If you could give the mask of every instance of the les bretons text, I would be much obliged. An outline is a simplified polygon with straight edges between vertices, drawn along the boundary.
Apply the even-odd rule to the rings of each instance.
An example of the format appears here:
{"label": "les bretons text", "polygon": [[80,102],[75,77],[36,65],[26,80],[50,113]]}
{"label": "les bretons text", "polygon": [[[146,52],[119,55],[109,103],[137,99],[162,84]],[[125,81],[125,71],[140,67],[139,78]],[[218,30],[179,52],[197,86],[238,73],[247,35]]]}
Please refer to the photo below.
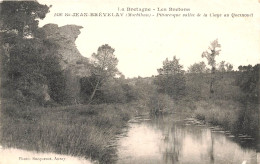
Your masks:
{"label": "les bretons text", "polygon": [[121,11],[132,11],[143,12],[158,11],[190,11],[190,9],[188,8],[171,8],[173,7],[165,8],[159,8],[161,7],[153,8],[141,8],[135,7],[137,8],[127,7],[126,9],[124,8],[118,9]]}
{"label": "les bretons text", "polygon": [[[138,15],[143,16],[141,13],[146,12],[162,12],[167,11],[171,12],[171,11],[175,12],[182,11],[190,11],[190,9],[188,8],[171,8],[173,7],[165,8],[159,8],[161,7],[153,8],[148,8],[128,7],[124,8],[124,7],[122,8],[117,8],[119,9],[117,10],[121,12],[104,12],[82,13],[55,13],[54,16],[64,16],[81,17],[118,17],[129,16]],[[133,12],[131,13],[125,13],[127,12]],[[150,15],[148,16],[152,16],[154,15]],[[140,12],[139,13],[135,13],[138,12]]]}

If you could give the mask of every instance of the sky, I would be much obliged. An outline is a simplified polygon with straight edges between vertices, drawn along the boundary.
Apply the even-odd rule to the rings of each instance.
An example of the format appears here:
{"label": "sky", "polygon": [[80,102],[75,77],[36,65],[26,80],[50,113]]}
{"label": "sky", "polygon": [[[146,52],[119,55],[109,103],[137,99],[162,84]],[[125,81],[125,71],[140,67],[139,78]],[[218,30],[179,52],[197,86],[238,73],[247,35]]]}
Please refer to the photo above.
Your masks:
{"label": "sky", "polygon": [[[83,56],[90,57],[92,53],[97,52],[98,47],[104,44],[108,44],[115,49],[115,55],[119,59],[118,68],[126,77],[145,77],[157,75],[157,69],[162,67],[162,62],[167,58],[172,59],[175,55],[186,70],[193,63],[207,60],[201,58],[202,51],[205,51],[213,40],[217,39],[221,45],[221,53],[216,59],[218,63],[223,60],[234,65],[235,70],[240,65],[244,65],[260,63],[260,3],[256,0],[184,0],[162,0],[158,1],[152,0],[95,0],[97,1],[85,0],[62,1],[54,0],[38,0],[42,4],[52,5],[45,19],[40,21],[40,26],[50,23],[54,23],[60,26],[71,24],[82,26],[81,33],[76,41],[77,48]],[[172,14],[201,14],[201,17],[124,17],[81,17],[63,16],[67,13],[122,13],[127,14],[127,11],[118,11],[118,7],[126,9],[127,7],[136,8],[151,8],[153,12],[147,12],[156,15],[157,13]],[[158,7],[167,9],[172,8],[187,8],[191,11],[183,12],[172,11],[160,12],[156,11]],[[232,17],[232,13],[239,14],[247,14],[252,15],[249,17]],[[55,13],[62,13],[62,16],[55,16]],[[224,17],[223,14],[229,14],[229,17]],[[221,13],[223,17],[215,17]],[[134,14],[140,12],[130,12]],[[205,13],[207,17],[202,16]]]}

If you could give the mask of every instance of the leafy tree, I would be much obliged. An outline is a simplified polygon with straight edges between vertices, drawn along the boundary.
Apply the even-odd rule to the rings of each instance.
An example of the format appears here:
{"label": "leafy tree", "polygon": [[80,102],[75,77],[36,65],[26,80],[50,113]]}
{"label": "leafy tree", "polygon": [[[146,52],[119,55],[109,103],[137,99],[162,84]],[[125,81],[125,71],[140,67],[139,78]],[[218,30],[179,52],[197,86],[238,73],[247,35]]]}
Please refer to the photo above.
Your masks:
{"label": "leafy tree", "polygon": [[91,95],[89,99],[89,102],[90,104],[93,99],[93,98],[98,90],[100,90],[102,85],[105,83],[108,78],[112,78],[120,74],[120,73],[117,68],[118,60],[115,56],[114,53],[115,50],[107,44],[100,46],[97,51],[97,53],[93,53],[92,56],[91,64],[92,64],[91,72],[94,80],[93,81],[89,81],[92,87],[92,91]]}
{"label": "leafy tree", "polygon": [[244,68],[242,72],[238,77],[236,80],[238,85],[245,94],[245,97],[247,101],[252,101],[256,103],[259,101],[259,89],[260,84],[259,81],[260,75],[259,77],[260,68],[260,64],[256,64],[253,68],[251,65],[241,67]]}
{"label": "leafy tree", "polygon": [[[57,47],[54,43],[49,40],[37,38],[33,38],[31,39],[26,39],[14,45],[10,52],[10,60],[7,64],[7,70],[3,70],[8,74],[5,78],[9,78],[9,85],[11,85],[13,89],[21,91],[23,95],[32,99],[36,98],[38,96],[34,96],[35,91],[33,89],[36,85],[40,89],[41,87],[48,86],[44,92],[49,92],[51,98],[57,102],[61,102],[63,100],[64,84],[63,72],[59,64],[60,60],[60,56],[57,55],[56,51]],[[42,98],[38,98],[39,100]]]}
{"label": "leafy tree", "polygon": [[203,62],[198,62],[200,63],[195,63],[188,68],[188,72],[191,73],[205,73],[209,72],[209,69],[207,68],[205,63]]}
{"label": "leafy tree", "polygon": [[175,75],[179,73],[184,73],[183,66],[179,64],[179,59],[176,58],[176,56],[174,56],[172,61],[167,58],[165,58],[167,59],[163,61],[163,67],[157,70],[159,74],[164,75]]}
{"label": "leafy tree", "polygon": [[251,71],[253,71],[253,69],[252,65],[245,66],[241,66],[241,64],[238,68],[240,72]]}
{"label": "leafy tree", "polygon": [[227,63],[226,66],[226,71],[229,72],[233,71],[233,65],[229,63]]}
{"label": "leafy tree", "polygon": [[218,69],[216,69],[220,72],[226,72],[225,63],[225,61],[221,61],[218,66]]}
{"label": "leafy tree", "polygon": [[[84,103],[90,102],[89,101],[90,97],[94,89],[94,85],[93,84],[97,81],[97,77],[92,74],[91,76],[81,78],[80,81],[80,86],[81,98],[83,102]],[[101,93],[100,89],[97,89],[95,94],[97,95],[95,96],[100,98],[102,93]]]}
{"label": "leafy tree", "polygon": [[101,89],[103,97],[103,101],[107,103],[125,103],[127,100],[126,93],[123,88],[123,82],[118,79],[110,78],[103,84]]}
{"label": "leafy tree", "polygon": [[215,80],[216,64],[216,59],[215,61],[216,56],[218,56],[220,51],[222,50],[218,49],[222,46],[219,44],[217,39],[212,42],[211,43],[207,50],[202,53],[202,58],[206,58],[208,62],[208,65],[211,66],[211,73],[212,75],[210,85],[210,90],[211,96],[214,92],[214,89],[213,88]]}
{"label": "leafy tree", "polygon": [[126,102],[129,102],[138,100],[139,96],[138,98],[138,92],[139,90],[135,87],[131,85],[127,84],[123,84],[122,87],[123,90],[125,94],[126,100]]}
{"label": "leafy tree", "polygon": [[218,65],[218,69],[216,69],[220,72],[231,72],[233,69],[233,65],[229,63],[224,62],[226,61],[221,61]]}
{"label": "leafy tree", "polygon": [[3,1],[0,5],[1,10],[0,11],[0,16],[1,14],[0,21],[0,26],[1,30],[7,31],[11,31],[13,30],[17,32],[20,37],[21,38],[25,36],[28,36],[33,34],[38,27],[38,22],[40,22],[36,19],[41,19],[45,18],[45,16],[49,11],[49,7],[46,5],[42,5],[40,4],[36,1]]}
{"label": "leafy tree", "polygon": [[64,76],[59,64],[60,60],[60,57],[57,52],[58,46],[55,41],[47,38],[44,33],[40,33],[38,26],[38,19],[43,19],[49,11],[49,7],[45,5],[41,5],[36,1],[3,1],[0,5],[1,10],[0,11],[1,15],[0,19],[1,37],[1,43],[3,43],[1,47],[1,63],[4,67],[1,68],[4,73],[1,79],[5,79],[5,83],[1,83],[6,87],[3,89],[13,90],[19,94],[25,102],[36,100],[40,103],[45,99],[44,95],[48,97],[48,92],[51,98],[57,102],[60,102],[64,100]]}
{"label": "leafy tree", "polygon": [[[140,96],[141,89],[144,89],[144,87],[135,86],[127,84],[127,80],[120,78],[108,78],[105,83],[102,84],[96,92],[95,95],[95,103],[105,103],[103,102],[110,103],[122,103],[134,101],[144,97]],[[89,99],[93,91],[93,87],[90,82],[97,81],[96,76],[88,76],[90,77],[85,77],[80,79],[81,89],[81,96],[84,103],[89,102]],[[145,87],[147,86],[146,84]]]}
{"label": "leafy tree", "polygon": [[[12,59],[15,59],[10,52],[14,46],[18,47],[18,43],[21,47],[24,41],[24,37],[29,36],[36,32],[38,28],[38,19],[43,19],[49,11],[49,7],[45,5],[42,5],[35,1],[8,1],[4,0],[4,1],[0,3],[0,42],[2,46],[0,47],[2,52],[1,57],[2,65],[4,65],[3,69],[8,69],[8,65],[9,66]],[[3,70],[3,72],[7,72],[5,71]]]}
{"label": "leafy tree", "polygon": [[238,68],[239,71],[242,71],[242,67],[241,64]]}
{"label": "leafy tree", "polygon": [[163,61],[163,67],[159,69],[158,70],[159,75],[156,78],[154,82],[159,86],[159,92],[165,93],[169,95],[175,99],[177,99],[184,95],[185,85],[185,80],[183,66],[179,63],[179,59],[176,58],[176,56],[174,56],[172,61],[167,58],[165,59],[167,60]]}

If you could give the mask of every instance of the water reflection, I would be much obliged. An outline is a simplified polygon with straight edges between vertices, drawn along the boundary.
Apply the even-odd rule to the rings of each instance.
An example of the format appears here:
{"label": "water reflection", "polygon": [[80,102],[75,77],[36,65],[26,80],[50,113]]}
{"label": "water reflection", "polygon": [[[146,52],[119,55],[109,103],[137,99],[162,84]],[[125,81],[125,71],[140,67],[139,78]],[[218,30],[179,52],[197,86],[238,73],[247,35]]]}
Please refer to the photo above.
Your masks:
{"label": "water reflection", "polygon": [[221,132],[212,132],[207,126],[199,126],[185,123],[183,115],[171,115],[169,116],[164,116],[145,121],[141,121],[138,123],[130,123],[128,131],[125,136],[118,140],[118,159],[117,163],[134,163],[161,164],[159,163],[168,164],[195,164],[193,163],[202,164],[220,164],[237,163],[256,164],[256,151],[253,149],[249,149],[243,148],[238,144],[230,139]]}

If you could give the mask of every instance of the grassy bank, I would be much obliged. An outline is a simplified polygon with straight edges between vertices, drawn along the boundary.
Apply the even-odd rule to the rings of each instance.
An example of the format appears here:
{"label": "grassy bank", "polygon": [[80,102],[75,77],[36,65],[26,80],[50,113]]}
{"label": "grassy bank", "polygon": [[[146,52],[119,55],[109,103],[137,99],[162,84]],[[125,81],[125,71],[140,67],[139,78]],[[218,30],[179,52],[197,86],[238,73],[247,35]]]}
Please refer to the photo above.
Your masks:
{"label": "grassy bank", "polygon": [[8,102],[9,103],[2,102],[2,110],[1,123],[2,127],[1,140],[1,145],[9,147],[20,148],[30,150],[35,150],[41,152],[52,152],[62,154],[67,154],[75,156],[82,156],[100,161],[100,163],[110,163],[111,155],[115,150],[109,147],[109,141],[117,135],[129,119],[135,115],[145,112],[143,107],[139,107],[138,103],[124,104],[106,104],[83,106],[85,105],[47,108],[33,107],[18,106]]}
{"label": "grassy bank", "polygon": [[235,134],[246,134],[256,138],[257,136],[258,118],[257,105],[251,104],[242,104],[238,102],[229,100],[217,100],[213,101],[207,100],[209,101],[200,101],[196,102],[196,107],[195,114],[196,118],[201,119],[199,120],[204,120],[214,125],[219,125],[225,129],[230,131]]}

